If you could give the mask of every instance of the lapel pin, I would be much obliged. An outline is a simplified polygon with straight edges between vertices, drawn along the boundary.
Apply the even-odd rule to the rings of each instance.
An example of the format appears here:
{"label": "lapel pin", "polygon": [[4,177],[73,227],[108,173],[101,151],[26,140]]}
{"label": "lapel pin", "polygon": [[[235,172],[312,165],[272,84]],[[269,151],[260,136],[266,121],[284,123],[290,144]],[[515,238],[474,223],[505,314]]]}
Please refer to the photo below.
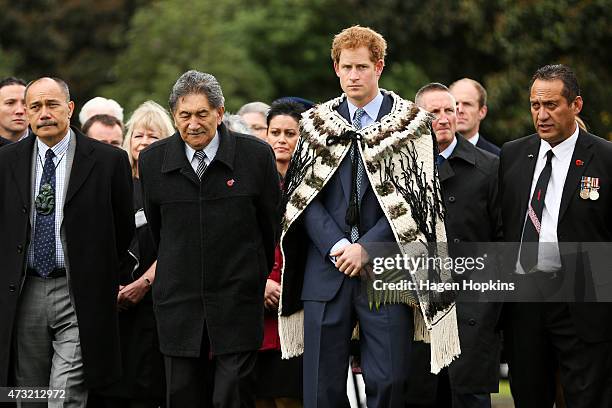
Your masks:
{"label": "lapel pin", "polygon": [[583,166],[584,164],[584,162],[582,160],[578,159],[575,162],[576,166]]}
{"label": "lapel pin", "polygon": [[528,158],[532,158],[535,156],[533,154],[529,154],[528,157]]}
{"label": "lapel pin", "polygon": [[226,183],[228,187],[232,187],[234,185],[235,181],[234,179],[228,179]]}

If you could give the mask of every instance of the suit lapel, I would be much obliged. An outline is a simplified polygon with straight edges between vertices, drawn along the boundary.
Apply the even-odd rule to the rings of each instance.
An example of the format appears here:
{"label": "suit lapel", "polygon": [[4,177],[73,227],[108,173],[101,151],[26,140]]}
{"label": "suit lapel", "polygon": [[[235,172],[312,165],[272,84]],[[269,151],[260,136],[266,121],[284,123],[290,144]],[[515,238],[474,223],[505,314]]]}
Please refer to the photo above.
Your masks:
{"label": "suit lapel", "polygon": [[[568,171],[562,194],[558,220],[561,220],[569,205],[575,193],[576,194],[579,187],[581,178],[590,163],[593,153],[590,149],[592,142],[589,138],[589,135],[581,130],[580,131],[574,150]],[[576,160],[580,160],[585,164],[582,166],[576,165]]]}
{"label": "suit lapel", "polygon": [[18,190],[23,202],[29,208],[31,201],[31,193],[32,158],[34,145],[36,138],[34,135],[29,135],[27,140],[20,144],[13,157],[14,159],[11,164],[13,176]]}
{"label": "suit lapel", "polygon": [[73,133],[76,139],[76,146],[71,171],[70,169],[69,181],[66,194],[66,200],[64,204],[64,208],[68,204],[86,180],[95,164],[95,159],[92,154],[95,148],[93,142],[73,129]]}
{"label": "suit lapel", "polygon": [[178,132],[171,136],[173,139],[168,145],[162,166],[162,173],[166,173],[179,170],[182,175],[199,187],[200,181],[197,176],[191,165],[187,160],[184,143]]}
{"label": "suit lapel", "polygon": [[519,170],[516,180],[517,182],[517,193],[521,207],[520,214],[524,215],[526,212],[530,194],[535,168],[537,161],[540,144],[540,137],[536,134],[530,137],[522,154],[517,161]]}
{"label": "suit lapel", "polygon": [[378,115],[376,119],[376,122],[380,122],[383,116],[384,116],[391,112],[391,111],[393,104],[393,99],[390,94],[386,93],[383,92],[383,99]]}

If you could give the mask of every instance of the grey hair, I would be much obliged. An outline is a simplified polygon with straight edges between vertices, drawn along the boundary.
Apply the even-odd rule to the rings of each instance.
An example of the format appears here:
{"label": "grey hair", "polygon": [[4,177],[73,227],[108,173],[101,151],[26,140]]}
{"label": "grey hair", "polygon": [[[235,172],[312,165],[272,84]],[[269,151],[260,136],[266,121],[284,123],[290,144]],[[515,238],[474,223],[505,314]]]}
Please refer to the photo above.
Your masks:
{"label": "grey hair", "polygon": [[224,98],[220,84],[214,76],[210,74],[200,72],[196,70],[189,70],[180,76],[174,85],[170,94],[169,101],[169,105],[172,113],[175,112],[178,99],[189,94],[204,94],[207,98],[210,105],[214,108],[224,107]]}
{"label": "grey hair", "polygon": [[[427,93],[435,91],[439,91],[446,92],[450,94],[450,90],[444,85],[435,81],[424,86],[418,90],[415,96],[415,101],[414,101],[417,106],[422,107],[422,97]],[[453,99],[454,101],[454,96]]]}
{"label": "grey hair", "polygon": [[270,106],[264,102],[257,101],[251,102],[244,105],[237,111],[237,115],[241,116],[245,114],[252,113],[258,113],[263,115],[264,117],[267,116]]}
{"label": "grey hair", "polygon": [[106,114],[114,117],[123,123],[124,116],[123,109],[117,101],[98,96],[96,96],[85,103],[81,109],[79,115],[79,120],[82,126],[93,116],[97,114]]}
{"label": "grey hair", "polygon": [[240,115],[236,114],[230,114],[226,113],[223,118],[223,122],[228,129],[235,132],[239,133],[248,134],[252,134],[252,133],[248,125]]}

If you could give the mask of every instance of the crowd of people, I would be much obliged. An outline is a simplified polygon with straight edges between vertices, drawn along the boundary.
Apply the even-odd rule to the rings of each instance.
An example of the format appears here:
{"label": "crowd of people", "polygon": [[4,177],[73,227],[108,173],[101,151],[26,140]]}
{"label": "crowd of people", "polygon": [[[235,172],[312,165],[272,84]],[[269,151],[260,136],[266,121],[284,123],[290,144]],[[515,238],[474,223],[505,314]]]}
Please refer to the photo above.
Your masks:
{"label": "crowd of people", "polygon": [[[0,80],[0,286],[6,291],[0,297],[0,388],[39,387],[66,391],[62,398],[43,402],[50,407],[128,408],[237,407],[280,408],[348,407],[347,376],[350,369],[363,375],[368,408],[491,408],[491,393],[498,392],[500,359],[503,347],[515,407],[612,407],[612,303],[599,293],[607,255],[591,252],[581,243],[612,243],[611,192],[612,144],[588,132],[579,117],[583,102],[576,76],[566,65],[545,65],[534,73],[527,96],[535,132],[498,147],[479,132],[487,113],[487,91],[476,79],[462,78],[449,85],[428,83],[410,100],[378,85],[385,66],[386,41],[371,28],[352,26],[335,35],[330,55],[342,94],[318,105],[297,96],[246,104],[234,115],[226,112],[222,87],[213,75],[190,69],[181,75],[169,92],[169,111],[153,101],[143,101],[124,124],[123,109],[116,101],[97,96],[83,105],[78,117],[81,127],[71,126],[74,107],[68,84],[60,78],[42,77],[29,82],[13,77]],[[392,249],[402,255],[441,254],[469,257],[461,243],[506,243],[507,259],[501,271],[523,294],[511,302],[477,301],[461,291],[371,289],[372,259]],[[413,271],[411,280],[450,283],[473,278],[443,265]],[[571,300],[546,301],[551,286],[570,285]],[[25,398],[18,406],[40,406],[40,401]]]}

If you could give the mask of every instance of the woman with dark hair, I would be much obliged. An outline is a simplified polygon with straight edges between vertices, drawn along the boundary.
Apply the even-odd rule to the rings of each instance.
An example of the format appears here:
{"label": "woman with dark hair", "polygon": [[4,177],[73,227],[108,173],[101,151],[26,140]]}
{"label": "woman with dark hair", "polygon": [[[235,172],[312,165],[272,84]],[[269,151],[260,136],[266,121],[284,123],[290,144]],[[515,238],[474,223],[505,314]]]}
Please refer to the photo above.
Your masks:
{"label": "woman with dark hair", "polygon": [[[256,368],[257,380],[256,394],[257,398],[256,408],[293,408],[302,406],[302,357],[285,360],[281,359],[277,314],[280,292],[280,285],[282,265],[282,259],[279,246],[276,246],[275,263],[266,284],[264,300],[266,311],[264,323],[264,339],[259,354]],[[272,104],[267,116],[267,141],[272,147],[276,158],[277,170],[282,181],[285,176],[299,137],[299,122],[302,114],[306,109],[302,104],[284,99]]]}

